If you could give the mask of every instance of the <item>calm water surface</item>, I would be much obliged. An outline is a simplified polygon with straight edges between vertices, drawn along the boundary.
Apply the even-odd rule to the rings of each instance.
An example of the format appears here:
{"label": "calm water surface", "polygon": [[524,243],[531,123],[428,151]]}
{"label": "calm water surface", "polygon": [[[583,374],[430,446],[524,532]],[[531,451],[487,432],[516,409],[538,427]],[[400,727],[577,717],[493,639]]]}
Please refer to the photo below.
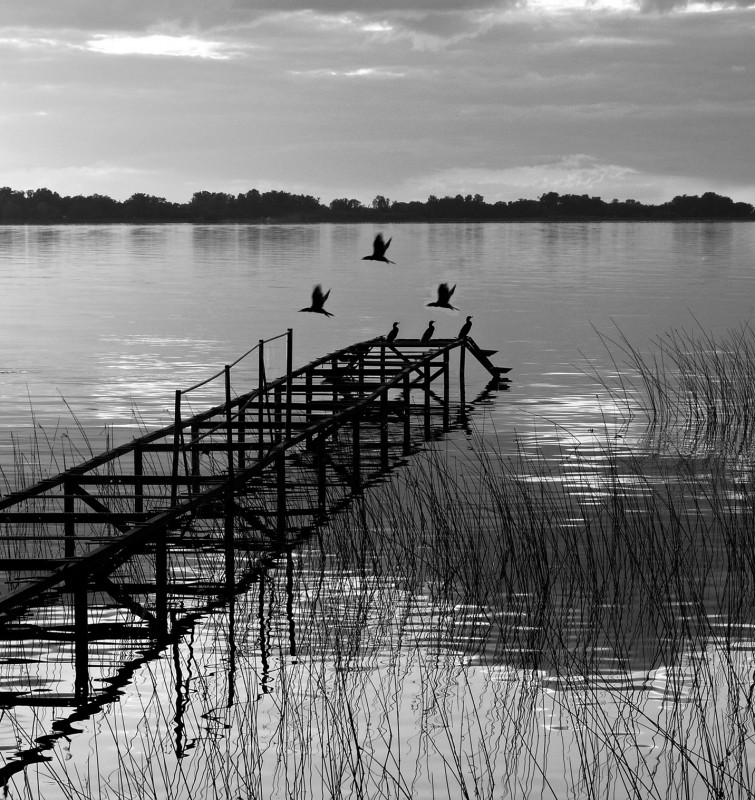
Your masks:
{"label": "calm water surface", "polygon": [[[704,635],[691,629],[689,603],[705,606],[712,586],[718,608],[734,589],[706,583],[692,599],[667,586],[670,618],[654,619],[644,602],[656,576],[606,589],[569,584],[570,568],[556,566],[552,608],[540,608],[527,574],[492,606],[475,600],[474,589],[502,582],[487,562],[454,564],[459,552],[506,554],[522,544],[497,541],[483,514],[446,541],[437,534],[443,497],[403,517],[390,498],[410,499],[421,474],[435,475],[436,461],[420,458],[379,490],[376,507],[359,507],[316,541],[278,558],[236,603],[205,614],[177,642],[153,653],[129,641],[101,639],[89,657],[93,693],[112,686],[112,701],[80,713],[54,704],[74,683],[72,647],[63,637],[55,653],[34,643],[34,625],[55,630],[71,609],[50,607],[26,618],[27,629],[0,653],[0,769],[34,753],[48,760],[14,775],[7,786],[11,798],[118,797],[621,797],[712,796],[718,779],[727,796],[750,797],[752,750],[732,744],[752,737],[753,716],[746,698],[755,661],[751,619],[709,613]],[[602,488],[584,483],[592,462],[604,460],[594,430],[619,431],[627,454],[643,442],[643,424],[627,427],[601,386],[618,368],[596,334],[618,331],[638,349],[675,328],[718,334],[752,321],[755,273],[755,226],[742,224],[588,224],[396,225],[383,228],[395,266],[362,261],[378,228],[371,226],[96,226],[0,227],[0,462],[9,484],[14,480],[14,454],[36,435],[54,448],[98,449],[169,421],[173,392],[213,373],[263,339],[294,329],[294,365],[387,331],[397,319],[403,336],[418,336],[433,318],[439,337],[454,337],[467,314],[474,314],[473,336],[482,347],[499,350],[493,362],[512,367],[510,388],[487,394],[474,420],[483,451],[552,443],[545,464],[571,473],[564,442],[583,446],[573,465],[575,499],[597,505]],[[694,523],[654,538],[651,509],[629,538],[648,533],[648,548],[668,548],[681,565],[710,561],[716,575],[735,551],[704,540]],[[562,506],[558,524],[566,542],[561,551],[511,551],[512,571],[544,557],[579,560],[585,540],[569,533],[571,507]],[[89,624],[123,623],[123,611],[105,595],[91,596]],[[330,290],[331,319],[299,313],[317,282]],[[457,313],[425,308],[440,281],[456,284]],[[182,565],[187,581],[223,571],[210,552]],[[606,537],[600,568],[616,581],[611,565],[632,542]],[[480,481],[469,498],[483,510],[505,481]],[[439,447],[446,456],[465,452],[470,440],[459,432]],[[268,375],[283,374],[285,356],[279,346],[268,353]],[[472,370],[468,395],[484,390],[487,373]],[[578,654],[591,653],[590,681],[576,666]],[[30,695],[50,697],[46,705],[23,704]],[[590,536],[605,536],[596,517]],[[692,758],[677,742],[691,742]]]}
{"label": "calm water surface", "polygon": [[[194,383],[234,360],[261,339],[294,330],[294,365],[300,365],[331,350],[387,332],[394,320],[400,321],[402,336],[417,337],[434,317],[438,337],[455,336],[468,313],[474,316],[473,336],[484,348],[497,349],[496,363],[512,367],[510,391],[496,400],[493,416],[497,429],[526,426],[541,415],[567,425],[582,423],[592,407],[593,384],[580,373],[588,359],[608,374],[611,365],[593,328],[610,334],[617,326],[636,348],[676,327],[719,332],[751,320],[755,293],[755,227],[730,223],[650,224],[508,224],[395,225],[384,228],[396,266],[363,261],[377,228],[369,225],[261,226],[65,226],[0,228],[0,402],[0,464],[9,467],[9,433],[21,437],[33,425],[73,427],[73,414],[94,441],[104,426],[111,426],[118,441],[134,436],[136,417],[149,426],[166,423],[174,390]],[[316,282],[333,291],[328,303],[333,318],[298,313]],[[425,308],[440,281],[456,284],[455,312]],[[282,354],[270,352],[269,375],[284,373]]]}

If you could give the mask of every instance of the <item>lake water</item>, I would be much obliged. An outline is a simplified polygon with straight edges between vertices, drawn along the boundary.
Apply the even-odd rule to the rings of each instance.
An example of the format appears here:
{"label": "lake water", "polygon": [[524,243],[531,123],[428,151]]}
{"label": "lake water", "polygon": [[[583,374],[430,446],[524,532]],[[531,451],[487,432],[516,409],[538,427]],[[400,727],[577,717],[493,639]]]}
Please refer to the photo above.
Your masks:
{"label": "lake water", "polygon": [[[57,226],[0,228],[0,402],[0,465],[8,469],[10,432],[22,440],[32,424],[75,429],[73,414],[97,444],[106,441],[97,434],[110,425],[118,441],[134,436],[136,415],[149,427],[168,422],[174,392],[222,368],[261,340],[293,329],[295,366],[350,343],[385,333],[397,319],[404,337],[419,336],[433,317],[438,337],[455,336],[468,313],[474,316],[473,336],[482,347],[498,350],[496,364],[511,367],[512,386],[493,413],[497,428],[521,427],[540,414],[567,425],[583,423],[594,385],[581,375],[588,357],[600,370],[611,365],[594,329],[610,334],[618,327],[634,346],[644,349],[653,337],[678,328],[716,333],[752,320],[755,277],[755,227],[733,223],[645,224],[471,224],[395,225],[384,229],[394,266],[362,260],[377,229],[370,225],[260,226]],[[333,291],[327,305],[335,317],[299,313],[316,282]],[[440,281],[456,285],[455,312],[426,308]],[[268,367],[269,376],[285,372],[281,353]]]}
{"label": "lake water", "polygon": [[[658,520],[654,503],[626,514],[605,508],[590,521],[583,509],[602,495],[590,463],[606,460],[600,430],[618,437],[627,456],[645,457],[645,420],[629,424],[602,385],[622,371],[596,330],[653,353],[653,339],[681,329],[718,336],[752,322],[755,293],[755,226],[742,223],[490,224],[386,225],[394,266],[366,261],[377,226],[88,226],[0,227],[0,461],[7,486],[17,481],[18,452],[42,441],[42,466],[54,471],[62,456],[43,451],[96,452],[170,420],[174,392],[208,376],[262,340],[293,329],[295,367],[345,345],[386,333],[397,319],[403,336],[416,337],[434,318],[438,337],[453,337],[469,313],[481,347],[498,350],[493,363],[511,367],[509,389],[491,391],[473,415],[475,433],[457,432],[382,487],[314,542],[278,558],[233,606],[206,613],[172,647],[146,655],[117,640],[90,655],[95,684],[116,686],[115,702],[77,715],[49,703],[41,708],[8,700],[32,689],[54,696],[73,680],[70,647],[41,653],[31,633],[34,623],[52,628],[61,621],[47,608],[0,658],[0,770],[56,730],[40,753],[51,761],[14,774],[7,785],[11,797],[417,797],[712,796],[750,797],[753,718],[747,695],[755,658],[752,615],[738,606],[751,589],[750,568],[733,569],[747,547],[707,539],[693,511],[705,505],[712,466],[684,484],[684,518]],[[558,500],[542,540],[515,538],[530,517],[528,485],[547,486],[541,475],[505,471],[459,477],[466,510],[458,521],[443,495],[428,488],[442,469],[457,470],[472,445],[484,453],[545,452],[544,470],[557,470],[580,508]],[[331,318],[299,313],[317,282],[329,289]],[[426,308],[440,281],[456,285],[455,312]],[[752,453],[741,453],[749,479],[727,501],[752,509]],[[674,569],[647,574],[632,565],[641,547]],[[91,598],[90,619],[106,625],[118,612],[102,598]],[[268,376],[285,372],[281,346],[269,350]],[[469,375],[468,397],[484,389],[488,375],[479,368]],[[569,472],[565,447],[577,441],[585,455]],[[670,495],[683,480],[652,473]],[[578,567],[581,553],[601,560],[590,574]],[[623,477],[612,503],[638,482],[634,474]],[[499,530],[489,517],[505,510],[513,521]],[[547,594],[539,582],[541,558],[550,564]],[[707,624],[703,633],[691,624],[693,605]],[[415,505],[404,519],[395,499]],[[459,549],[480,559],[457,563]]]}

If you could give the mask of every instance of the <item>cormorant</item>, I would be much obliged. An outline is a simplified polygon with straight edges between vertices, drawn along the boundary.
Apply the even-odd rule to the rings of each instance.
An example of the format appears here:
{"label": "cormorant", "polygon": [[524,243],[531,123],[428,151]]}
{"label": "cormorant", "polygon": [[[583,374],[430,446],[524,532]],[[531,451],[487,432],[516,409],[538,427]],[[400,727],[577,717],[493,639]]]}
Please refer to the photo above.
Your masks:
{"label": "cormorant", "polygon": [[329,317],[334,315],[324,309],[324,304],[328,298],[330,293],[329,289],[327,293],[323,294],[322,288],[319,284],[314,287],[312,294],[312,303],[310,307],[303,308],[298,311],[303,312],[310,312],[323,314]]}
{"label": "cormorant", "polygon": [[385,242],[381,233],[378,233],[375,238],[373,244],[373,254],[363,257],[362,260],[374,260],[392,264],[396,263],[387,258],[385,254],[390,245],[392,238]]}
{"label": "cormorant", "polygon": [[460,330],[457,338],[465,338],[469,333],[471,329],[472,325],[472,316],[470,315],[466,317],[466,321]]}
{"label": "cormorant", "polygon": [[399,322],[394,322],[392,328],[386,336],[386,341],[393,342],[397,337],[399,329]]}
{"label": "cormorant", "polygon": [[421,343],[428,343],[432,338],[434,331],[434,322],[432,319],[429,323],[427,328],[423,334],[421,338]]}
{"label": "cormorant", "polygon": [[437,300],[426,304],[428,306],[433,306],[455,310],[458,310],[449,302],[456,288],[455,284],[450,290],[448,284],[442,283],[438,286],[437,293]]}

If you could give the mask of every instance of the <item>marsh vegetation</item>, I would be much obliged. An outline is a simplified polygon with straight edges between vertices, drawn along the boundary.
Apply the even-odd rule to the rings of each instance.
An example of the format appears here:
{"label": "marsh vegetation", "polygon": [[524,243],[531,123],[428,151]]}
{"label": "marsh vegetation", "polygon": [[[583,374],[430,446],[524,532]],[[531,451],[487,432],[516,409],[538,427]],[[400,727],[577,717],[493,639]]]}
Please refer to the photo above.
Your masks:
{"label": "marsh vegetation", "polygon": [[[603,427],[574,432],[558,428],[543,438],[522,435],[510,449],[488,431],[438,441],[363,495],[298,548],[279,555],[244,594],[204,617],[163,655],[144,662],[118,701],[77,722],[77,732],[56,740],[45,763],[31,766],[7,790],[9,797],[120,798],[347,798],[749,798],[755,794],[755,612],[755,496],[753,456],[755,337],[747,326],[720,338],[676,332],[658,340],[651,354],[641,354],[619,334],[602,337],[616,365],[616,378],[596,377],[611,415]],[[2,711],[6,741],[30,741],[54,721],[55,710],[32,715],[20,707]]]}

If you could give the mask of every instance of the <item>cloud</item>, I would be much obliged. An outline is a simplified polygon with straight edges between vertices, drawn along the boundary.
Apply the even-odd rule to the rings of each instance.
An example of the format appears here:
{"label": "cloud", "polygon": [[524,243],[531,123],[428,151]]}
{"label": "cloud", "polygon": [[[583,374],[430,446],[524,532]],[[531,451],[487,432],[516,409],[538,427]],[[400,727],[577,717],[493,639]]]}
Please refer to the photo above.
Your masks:
{"label": "cloud", "polygon": [[699,12],[704,11],[724,11],[734,9],[745,9],[755,7],[755,0],[640,0],[640,11],[647,13],[669,13],[675,11]]}
{"label": "cloud", "polygon": [[290,75],[312,78],[357,78],[380,79],[389,79],[402,78],[406,77],[406,73],[378,67],[370,67],[366,68],[346,69],[326,69],[304,70],[299,71],[295,70],[290,71]]}
{"label": "cloud", "polygon": [[113,35],[99,34],[86,42],[86,46],[90,51],[111,55],[141,55],[219,59],[229,59],[235,52],[219,42],[205,40],[191,36],[176,36],[160,34],[150,34],[139,36]]}

